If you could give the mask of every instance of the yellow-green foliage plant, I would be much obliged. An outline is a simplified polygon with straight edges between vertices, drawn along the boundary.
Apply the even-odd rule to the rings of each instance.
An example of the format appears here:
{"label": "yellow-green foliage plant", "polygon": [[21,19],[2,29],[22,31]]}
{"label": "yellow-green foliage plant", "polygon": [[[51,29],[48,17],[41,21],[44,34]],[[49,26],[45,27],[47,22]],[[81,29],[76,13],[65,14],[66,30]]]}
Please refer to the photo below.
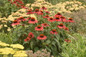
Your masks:
{"label": "yellow-green foliage plant", "polygon": [[23,50],[24,48],[22,45],[18,44],[8,44],[1,41],[0,42],[0,57],[27,57],[27,55],[25,51]]}
{"label": "yellow-green foliage plant", "polygon": [[63,50],[64,51],[60,54],[64,57],[86,57],[86,41],[85,37],[81,36],[83,35],[77,34],[73,34],[75,35],[71,36],[71,42],[70,43],[66,42],[64,42],[63,46],[62,44]]}

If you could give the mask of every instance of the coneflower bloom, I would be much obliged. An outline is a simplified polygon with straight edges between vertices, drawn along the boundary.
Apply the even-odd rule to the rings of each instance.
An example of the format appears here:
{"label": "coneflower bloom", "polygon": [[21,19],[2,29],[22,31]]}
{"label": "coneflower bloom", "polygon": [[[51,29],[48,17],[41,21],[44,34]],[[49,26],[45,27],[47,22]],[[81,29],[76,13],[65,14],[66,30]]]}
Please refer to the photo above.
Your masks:
{"label": "coneflower bloom", "polygon": [[28,8],[23,5],[21,5],[21,8],[28,9]]}
{"label": "coneflower bloom", "polygon": [[47,13],[45,14],[50,14],[50,12],[48,11],[44,11]]}
{"label": "coneflower bloom", "polygon": [[23,4],[25,4],[20,0],[16,0],[18,3]]}
{"label": "coneflower bloom", "polygon": [[56,16],[55,19],[55,21],[61,21],[61,18],[60,18]]}
{"label": "coneflower bloom", "polygon": [[44,34],[40,34],[37,38],[37,39],[42,40],[48,39],[47,38]]}
{"label": "coneflower bloom", "polygon": [[15,5],[18,7],[22,6],[21,5],[16,3]]}
{"label": "coneflower bloom", "polygon": [[72,40],[66,39],[64,40],[68,43],[72,42],[70,41]]}
{"label": "coneflower bloom", "polygon": [[72,18],[69,18],[70,19],[66,21],[68,22],[74,22]]}
{"label": "coneflower bloom", "polygon": [[35,30],[38,31],[43,31],[43,27],[39,25],[36,27],[35,26]]}
{"label": "coneflower bloom", "polygon": [[39,11],[39,9],[35,9],[34,13],[38,13]]}
{"label": "coneflower bloom", "polygon": [[40,15],[43,15],[43,11],[40,11],[36,14]]}
{"label": "coneflower bloom", "polygon": [[47,20],[50,22],[56,21],[51,17]]}
{"label": "coneflower bloom", "polygon": [[67,22],[66,18],[63,16],[61,17],[60,17],[62,21],[63,22]]}
{"label": "coneflower bloom", "polygon": [[45,10],[48,9],[44,6],[43,5],[41,9],[43,10]]}
{"label": "coneflower bloom", "polygon": [[64,23],[60,23],[57,27],[61,29],[63,28],[64,30],[65,26],[62,24]]}
{"label": "coneflower bloom", "polygon": [[17,20],[14,20],[12,24],[11,23],[12,27],[14,25],[19,25],[21,23]]}
{"label": "coneflower bloom", "polygon": [[69,31],[69,30],[66,26],[64,29],[68,31]]}
{"label": "coneflower bloom", "polygon": [[57,13],[54,17],[61,17],[62,16],[61,13]]}
{"label": "coneflower bloom", "polygon": [[15,4],[18,3],[16,2],[18,1],[15,1],[11,3]]}
{"label": "coneflower bloom", "polygon": [[50,26],[46,23],[41,24],[43,27],[45,27]]}
{"label": "coneflower bloom", "polygon": [[27,14],[33,14],[33,13],[32,9],[28,9],[30,10],[27,10]]}
{"label": "coneflower bloom", "polygon": [[50,31],[51,34],[56,34],[59,33],[55,30],[57,29],[52,29],[54,30]]}
{"label": "coneflower bloom", "polygon": [[27,20],[23,17],[20,17],[16,20],[21,21],[25,21]]}
{"label": "coneflower bloom", "polygon": [[42,18],[49,18],[49,15],[47,15]]}
{"label": "coneflower bloom", "polygon": [[38,22],[35,18],[31,17],[31,18],[28,22],[28,23],[33,24],[38,23]]}
{"label": "coneflower bloom", "polygon": [[34,36],[34,35],[31,31],[28,35],[28,37],[33,38]]}
{"label": "coneflower bloom", "polygon": [[32,39],[28,37],[25,39],[23,40],[26,42],[31,40]]}

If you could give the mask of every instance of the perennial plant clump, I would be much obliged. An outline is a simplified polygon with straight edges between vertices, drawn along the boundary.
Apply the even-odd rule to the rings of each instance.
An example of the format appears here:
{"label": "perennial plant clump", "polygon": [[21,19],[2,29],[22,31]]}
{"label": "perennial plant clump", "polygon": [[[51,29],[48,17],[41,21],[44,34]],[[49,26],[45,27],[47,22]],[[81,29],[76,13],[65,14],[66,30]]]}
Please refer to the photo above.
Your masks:
{"label": "perennial plant clump", "polygon": [[61,48],[61,44],[63,43],[64,39],[67,39],[68,38],[67,34],[70,30],[69,26],[70,28],[70,25],[69,24],[74,22],[75,21],[71,18],[67,18],[65,17],[60,13],[58,13],[53,16],[50,16],[49,10],[48,12],[47,9],[44,5],[43,7],[39,9],[37,7],[35,10],[29,9],[27,9],[27,15],[32,15],[33,13],[36,17],[36,18],[28,16],[29,17],[20,17],[15,19],[11,25],[14,26],[15,26],[17,27],[13,29],[12,32],[14,34],[16,34],[17,38],[16,37],[15,42],[19,42],[19,43],[24,45],[25,49],[29,49],[34,51],[34,52],[38,50],[44,49],[44,48],[48,50],[52,54],[55,56],[56,56],[62,51]]}
{"label": "perennial plant clump", "polygon": [[8,44],[1,41],[0,42],[0,57],[27,57],[26,51],[22,50],[25,48],[21,45],[19,44]]}

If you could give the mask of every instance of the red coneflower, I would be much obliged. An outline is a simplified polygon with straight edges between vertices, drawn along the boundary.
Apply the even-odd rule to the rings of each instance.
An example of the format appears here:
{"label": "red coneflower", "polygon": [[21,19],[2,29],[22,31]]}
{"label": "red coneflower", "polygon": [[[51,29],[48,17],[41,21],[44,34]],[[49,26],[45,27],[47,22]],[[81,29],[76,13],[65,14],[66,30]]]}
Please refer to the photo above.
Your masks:
{"label": "red coneflower", "polygon": [[44,6],[43,5],[41,9],[43,10],[45,10],[48,9]]}
{"label": "red coneflower", "polygon": [[11,3],[15,4],[18,3],[16,2],[18,1],[15,1]]}
{"label": "red coneflower", "polygon": [[21,4],[25,4],[20,0],[15,0]]}
{"label": "red coneflower", "polygon": [[49,15],[47,15],[42,18],[49,18]]}
{"label": "red coneflower", "polygon": [[56,29],[52,29],[54,30],[50,31],[51,34],[57,34],[57,33]]}
{"label": "red coneflower", "polygon": [[23,17],[20,17],[16,20],[21,21],[25,21],[27,20]]}
{"label": "red coneflower", "polygon": [[35,26],[35,30],[38,31],[43,31],[43,27],[39,25],[36,27]]}
{"label": "red coneflower", "polygon": [[16,3],[15,5],[18,7],[22,6],[21,5]]}
{"label": "red coneflower", "polygon": [[14,20],[12,24],[11,23],[12,27],[14,25],[19,25],[21,23],[17,20]]}
{"label": "red coneflower", "polygon": [[43,27],[45,27],[50,26],[46,23],[41,24]]}
{"label": "red coneflower", "polygon": [[47,13],[45,14],[50,14],[50,12],[48,11],[44,11]]}
{"label": "red coneflower", "polygon": [[42,40],[48,39],[47,38],[44,34],[40,34],[37,38],[37,39]]}
{"label": "red coneflower", "polygon": [[47,20],[50,22],[56,21],[51,17]]}
{"label": "red coneflower", "polygon": [[35,9],[35,12],[33,13],[38,13],[39,11],[39,9]]}
{"label": "red coneflower", "polygon": [[57,27],[61,29],[64,28],[66,27],[62,24],[64,23],[60,23]]}
{"label": "red coneflower", "polygon": [[62,21],[63,22],[67,22],[66,18],[63,16],[61,17],[60,17]]}
{"label": "red coneflower", "polygon": [[61,18],[57,17],[55,17],[55,21],[61,21]]}
{"label": "red coneflower", "polygon": [[28,8],[23,5],[21,5],[21,8],[28,9]]}
{"label": "red coneflower", "polygon": [[38,23],[38,22],[35,18],[31,17],[31,18],[28,22],[28,23],[33,24]]}
{"label": "red coneflower", "polygon": [[72,40],[67,39],[63,39],[68,43],[72,42],[70,41]]}
{"label": "red coneflower", "polygon": [[26,42],[31,40],[32,39],[28,37],[25,39],[23,40]]}
{"label": "red coneflower", "polygon": [[40,11],[36,14],[40,15],[43,15],[43,11]]}
{"label": "red coneflower", "polygon": [[33,38],[34,36],[35,35],[31,32],[29,32],[28,37]]}
{"label": "red coneflower", "polygon": [[61,17],[62,16],[61,13],[57,13],[54,17]]}
{"label": "red coneflower", "polygon": [[27,14],[33,14],[33,13],[32,9],[28,9],[30,10],[27,10]]}
{"label": "red coneflower", "polygon": [[64,29],[68,31],[69,31],[69,30],[66,26]]}
{"label": "red coneflower", "polygon": [[66,21],[68,22],[74,22],[72,18],[69,18],[70,19]]}

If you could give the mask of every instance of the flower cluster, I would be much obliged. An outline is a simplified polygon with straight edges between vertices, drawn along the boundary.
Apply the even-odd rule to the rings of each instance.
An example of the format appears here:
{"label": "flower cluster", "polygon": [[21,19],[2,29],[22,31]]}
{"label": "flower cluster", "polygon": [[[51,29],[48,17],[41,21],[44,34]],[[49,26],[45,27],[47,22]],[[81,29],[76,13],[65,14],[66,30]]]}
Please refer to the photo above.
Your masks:
{"label": "flower cluster", "polygon": [[[31,16],[26,14],[33,14],[32,9],[34,9],[35,7],[42,8],[46,9],[46,13],[53,13],[53,14],[51,14],[52,16],[53,14],[57,14],[55,12],[60,12],[60,13],[66,12],[66,13],[72,13],[73,11],[76,11],[80,9],[85,9],[86,5],[84,5],[81,2],[78,1],[66,1],[66,2],[62,2],[55,5],[52,5],[51,3],[47,2],[45,0],[37,0],[31,5],[31,7],[30,7],[30,4],[27,4],[25,6],[27,9],[23,8],[14,13],[13,13],[7,19],[12,20],[13,21],[15,19],[20,17],[23,16],[23,17]],[[42,11],[37,14],[42,14]],[[44,7],[47,7],[47,9],[45,8]],[[27,10],[29,8],[29,10]],[[49,10],[50,12],[48,12]],[[43,6],[45,6],[43,7]],[[55,10],[53,11],[53,10]],[[26,11],[28,11],[26,12]],[[58,6],[58,7],[57,6]]]}
{"label": "flower cluster", "polygon": [[17,56],[23,57],[27,57],[27,55],[25,51],[21,50],[18,49],[24,49],[24,47],[22,45],[18,44],[10,44],[12,45],[2,42],[1,40],[0,42],[0,55],[2,55],[6,57],[10,57],[9,54],[13,56],[14,57],[19,57]]}
{"label": "flower cluster", "polygon": [[[86,7],[86,5],[83,5],[81,2],[77,1],[67,1],[58,3],[55,5],[50,4],[52,3],[47,2],[44,0],[35,0],[37,1],[33,3],[31,7],[39,7],[39,8],[43,6],[43,5],[48,8],[49,11],[52,12],[53,12],[53,10],[57,12],[57,11],[63,13],[63,12],[72,13],[74,11],[76,11],[80,9],[85,9]],[[57,8],[57,6],[58,6],[58,7]]]}
{"label": "flower cluster", "polygon": [[[12,26],[19,25],[21,26],[22,24],[24,26],[29,25],[27,26],[32,25],[29,27],[28,28],[34,29],[32,30],[31,29],[26,39],[23,40],[26,41],[30,41],[33,37],[34,39],[34,35],[37,31],[38,33],[39,35],[37,37],[35,37],[39,40],[43,40],[47,39],[47,35],[44,33],[40,33],[40,35],[39,32],[44,32],[45,30],[49,30],[45,28],[47,28],[52,29],[48,31],[50,31],[50,34],[54,34],[54,35],[58,34],[58,30],[61,29],[69,31],[69,29],[66,25],[65,23],[72,23],[75,21],[71,18],[68,19],[65,17],[61,15],[63,14],[59,13],[58,13],[51,17],[51,16],[48,15],[51,13],[46,13],[46,10],[47,8],[43,6],[43,7],[39,9],[35,9],[34,12],[32,9],[28,9],[27,11],[27,15],[33,14],[38,16],[37,17],[38,19],[33,18],[35,17],[30,17],[24,18],[26,17],[20,17],[14,20],[12,24],[11,23]],[[50,28],[53,26],[55,28]],[[36,31],[35,33],[32,31]],[[35,26],[35,27],[32,26],[36,25]],[[27,25],[26,23],[27,21]],[[49,11],[48,10],[48,12],[49,12]],[[39,19],[39,17],[40,17],[40,18]],[[56,24],[56,25],[55,26],[55,24]]]}
{"label": "flower cluster", "polygon": [[12,4],[13,6],[13,4],[17,6],[17,7],[26,8],[24,5],[24,3],[20,0],[7,0]]}
{"label": "flower cluster", "polygon": [[[64,2],[61,2],[55,5],[53,8],[56,8],[53,10],[60,12],[64,13],[62,12],[71,13],[73,12],[81,9],[85,9],[86,7],[86,5],[82,4],[82,2],[76,1],[68,1]],[[58,7],[57,8],[57,6],[58,6]]]}

